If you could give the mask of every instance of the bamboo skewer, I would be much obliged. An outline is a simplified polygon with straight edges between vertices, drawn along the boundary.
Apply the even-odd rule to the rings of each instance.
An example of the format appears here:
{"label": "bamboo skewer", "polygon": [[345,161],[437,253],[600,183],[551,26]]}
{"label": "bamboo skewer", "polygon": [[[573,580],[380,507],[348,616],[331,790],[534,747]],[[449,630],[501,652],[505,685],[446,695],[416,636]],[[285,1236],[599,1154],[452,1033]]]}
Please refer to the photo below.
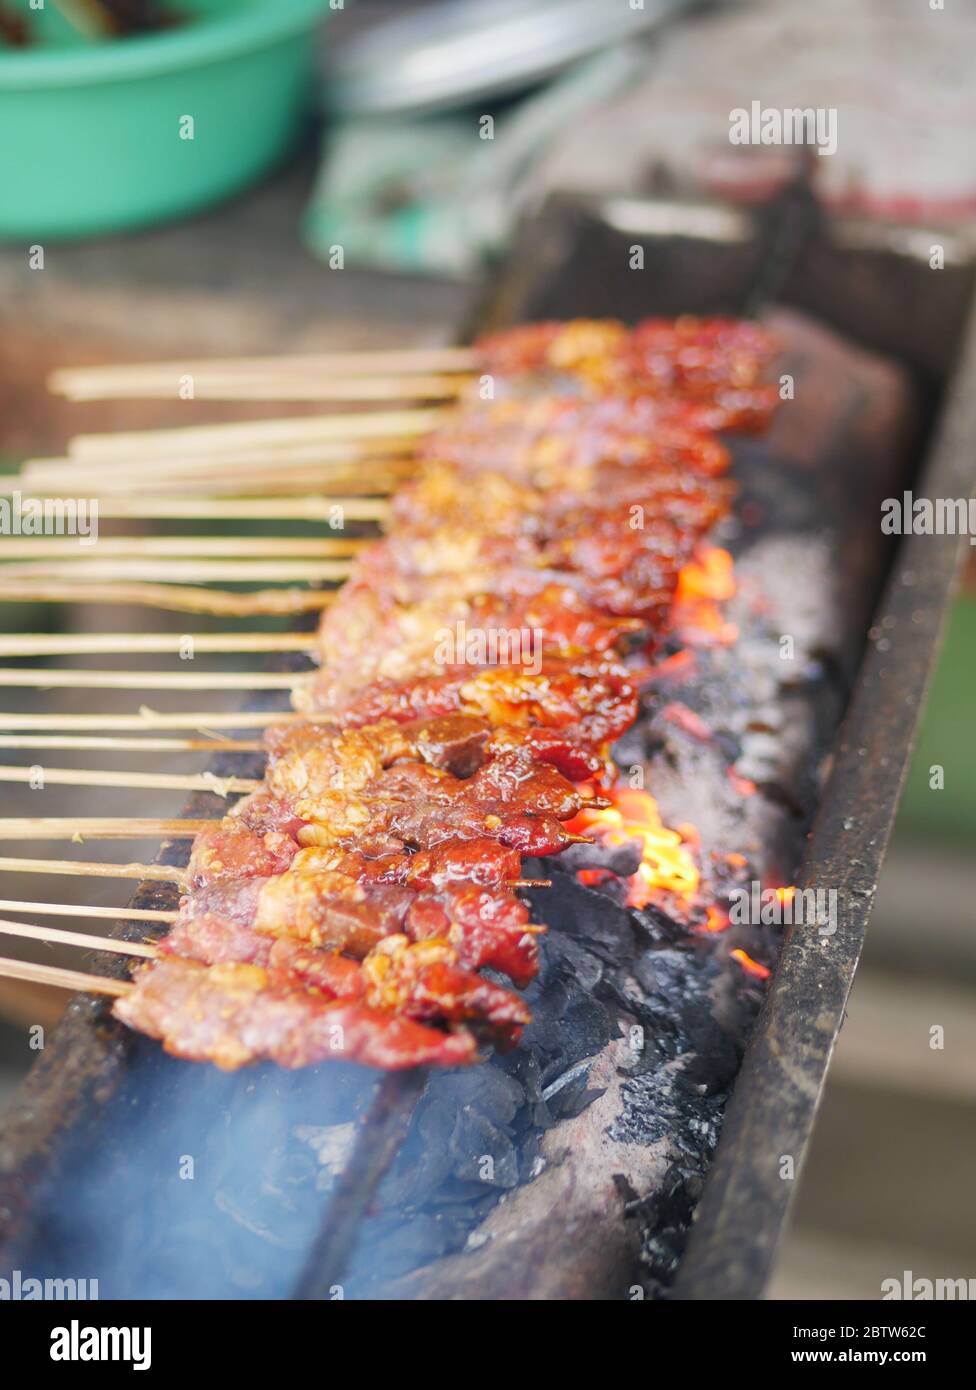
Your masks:
{"label": "bamboo skewer", "polygon": [[[42,901],[28,901],[0,898],[0,911],[14,911],[45,915],[77,917],[88,917],[101,920],[121,920],[154,921],[170,923],[176,921],[179,915],[178,911],[90,906],[85,904],[65,904]],[[45,932],[48,928],[38,927],[37,932]]]}
{"label": "bamboo skewer", "polygon": [[78,435],[68,442],[68,454],[77,459],[164,459],[179,452],[207,456],[242,448],[259,448],[298,444],[317,444],[324,441],[344,444],[364,440],[409,438],[431,431],[440,423],[442,411],[427,409],[409,409],[404,411],[344,413],[264,419],[162,429]]}
{"label": "bamboo skewer", "polygon": [[130,992],[135,987],[131,982],[47,965],[34,964],[9,958],[0,958],[0,976],[43,984],[69,990],[74,992],[101,993],[120,997]]}
{"label": "bamboo skewer", "polygon": [[118,364],[60,369],[49,375],[48,386],[52,392],[77,400],[112,399],[120,387],[127,395],[138,385],[170,386],[189,377],[195,382],[208,376],[246,381],[303,379],[310,380],[409,376],[413,374],[447,374],[476,371],[479,359],[472,348],[444,347],[299,354]]}
{"label": "bamboo skewer", "polygon": [[86,839],[192,838],[215,825],[216,819],[174,819],[122,817],[23,817],[19,818],[0,818],[0,839],[65,839],[83,843]]}
{"label": "bamboo skewer", "polygon": [[135,583],[85,582],[79,577],[72,582],[32,579],[10,581],[6,578],[0,586],[0,599],[5,602],[41,602],[127,605],[138,605],[168,611],[204,614],[227,617],[285,616],[318,610],[328,606],[335,598],[335,590],[286,588],[253,590],[239,593],[230,591],[159,583]]}
{"label": "bamboo skewer", "polygon": [[[183,884],[187,881],[187,871],[160,865],[126,864],[106,863],[99,861],[47,860],[11,857],[0,857],[0,872],[31,872],[80,876],[109,877],[145,880],[168,881]],[[505,886],[512,888],[526,887],[541,888],[552,886],[552,879],[535,879],[518,878],[506,881]],[[131,916],[131,912],[119,912],[114,909],[99,909],[96,915]],[[170,920],[168,914],[160,913],[153,919]],[[90,909],[83,909],[78,915],[93,915]],[[56,905],[51,905],[52,912]]]}
{"label": "bamboo skewer", "polygon": [[196,654],[239,653],[316,652],[320,643],[315,633],[284,632],[160,633],[88,632],[63,634],[0,634],[0,657],[53,656],[88,654],[180,654],[188,648]]}
{"label": "bamboo skewer", "polygon": [[[247,466],[209,459],[188,464],[168,465],[152,475],[139,479],[143,498],[164,497],[175,486],[184,494],[219,494],[282,497],[307,494],[310,489],[326,493],[339,489],[368,498],[388,497],[403,478],[415,471],[415,463],[407,457],[337,464],[286,464],[264,462]],[[35,495],[75,495],[81,490],[89,496],[131,495],[131,474],[143,468],[144,460],[135,460],[124,467],[58,466],[43,463],[26,465],[15,481]]]}
{"label": "bamboo skewer", "polygon": [[85,563],[91,557],[115,556],[138,557],[145,555],[182,558],[210,557],[251,558],[261,557],[318,559],[353,556],[365,546],[372,543],[374,538],[308,538],[241,536],[99,536],[96,544],[85,545],[70,537],[17,539],[4,537],[0,554],[1,560],[70,557]]}
{"label": "bamboo skewer", "polygon": [[104,689],[138,689],[289,690],[299,682],[302,673],[264,672],[232,672],[99,670],[0,667],[0,687],[79,688]]}
{"label": "bamboo skewer", "polygon": [[55,391],[76,402],[116,399],[151,399],[244,401],[263,400],[326,402],[349,404],[417,401],[424,403],[449,400],[461,394],[471,379],[460,375],[346,376],[331,380],[305,373],[289,377],[273,374],[264,376],[201,369],[192,373],[122,378],[110,383],[72,380],[56,383]]}
{"label": "bamboo skewer", "polygon": [[166,558],[143,560],[136,557],[102,561],[88,556],[85,550],[78,549],[76,558],[68,561],[4,562],[0,565],[0,595],[9,581],[85,579],[102,582],[117,580],[156,583],[265,582],[314,583],[343,581],[351,574],[351,562],[342,560],[320,560],[283,561],[268,559],[246,560],[183,560]]}
{"label": "bamboo skewer", "polygon": [[[264,784],[258,779],[229,776],[221,778],[209,770],[196,774],[148,773],[92,769],[49,768],[45,766],[40,769],[42,785],[67,785],[118,788],[215,792],[224,797],[230,794],[255,792]],[[0,765],[0,782],[32,783],[36,776],[36,770],[30,767],[15,765]]]}
{"label": "bamboo skewer", "polygon": [[[388,517],[390,503],[384,498],[353,495],[296,494],[292,496],[258,498],[161,495],[111,496],[97,498],[100,519],[115,519],[301,521],[330,523],[337,512],[341,513],[345,521],[382,522]],[[0,477],[0,491],[5,480]]]}
{"label": "bamboo skewer", "polygon": [[161,713],[144,706],[135,714],[114,714],[6,713],[2,717],[6,728],[20,730],[47,729],[67,731],[108,729],[121,730],[192,729],[206,733],[210,730],[259,728],[306,722],[329,723],[327,715],[305,715],[290,711],[186,712]]}
{"label": "bamboo skewer", "polygon": [[102,950],[131,957],[154,959],[158,954],[156,948],[146,943],[124,941],[120,939],[45,927],[35,927],[30,924],[14,922],[0,918],[0,935],[4,935],[42,941],[46,944],[67,944],[89,949]]}
{"label": "bamboo skewer", "polygon": [[[280,477],[285,468],[299,470],[325,478],[369,467],[378,472],[411,458],[415,439],[394,437],[387,439],[374,439],[361,443],[302,441],[276,449],[226,449],[219,453],[167,453],[153,456],[154,461],[164,467],[168,478],[188,477],[193,478],[237,474],[243,478],[272,474]],[[147,460],[141,455],[73,455],[69,454],[25,460],[17,477],[31,482],[50,477],[69,481],[83,473],[104,474],[114,482],[126,477],[132,485],[134,470],[139,470]],[[3,485],[10,485],[11,477]]]}
{"label": "bamboo skewer", "polygon": [[5,735],[0,735],[0,748],[67,749],[93,751],[122,751],[143,753],[200,751],[262,753],[266,751],[260,741],[211,738],[189,739],[147,737],[143,738],[107,737],[84,735]]}
{"label": "bamboo skewer", "polygon": [[187,880],[186,870],[165,865],[53,859],[39,859],[11,856],[0,856],[0,872],[31,873],[88,877],[122,878],[143,881],[172,882],[183,885]]}

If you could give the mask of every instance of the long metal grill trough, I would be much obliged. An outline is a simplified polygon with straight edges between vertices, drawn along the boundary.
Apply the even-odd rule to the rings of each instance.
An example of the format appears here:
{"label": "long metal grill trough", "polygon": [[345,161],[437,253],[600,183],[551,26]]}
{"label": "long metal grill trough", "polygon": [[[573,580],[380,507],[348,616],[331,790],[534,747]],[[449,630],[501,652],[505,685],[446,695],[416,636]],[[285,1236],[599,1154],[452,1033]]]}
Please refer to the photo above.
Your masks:
{"label": "long metal grill trough", "polygon": [[[550,925],[541,977],[528,993],[535,1019],[518,1051],[466,1072],[381,1078],[351,1065],[290,1074],[267,1067],[232,1075],[179,1063],[108,1021],[102,1003],[76,999],[8,1117],[0,1150],[3,1264],[39,1276],[98,1277],[102,1297],[532,1298],[745,1297],[761,1294],[790,1197],[775,1162],[785,1152],[800,1162],[856,958],[955,564],[955,547],[930,538],[910,597],[898,557],[875,629],[870,618],[893,558],[878,525],[880,500],[913,483],[937,418],[937,485],[966,496],[959,441],[971,436],[959,399],[940,415],[942,387],[958,354],[971,270],[961,269],[951,299],[927,302],[943,357],[889,315],[892,291],[914,305],[922,267],[864,238],[845,247],[799,201],[750,220],[720,208],[687,212],[658,204],[552,205],[528,229],[489,308],[496,323],[552,316],[764,311],[786,345],[778,368],[796,387],[765,438],[735,443],[736,522],[715,540],[734,554],[737,591],[722,615],[740,631],[736,644],[698,647],[694,667],[653,682],[643,717],[615,750],[620,766],[638,771],[667,825],[693,824],[710,884],[721,891],[746,877],[771,884],[814,884],[838,890],[839,928],[831,937],[803,927],[789,933],[754,922],[693,934],[663,906],[627,907],[615,882],[582,884],[569,862],[546,861],[553,888],[535,894],[537,915]],[[216,772],[255,775],[248,758],[221,759]],[[141,889],[139,906],[172,905],[159,885]],[[626,268],[633,242],[646,246],[646,272]],[[187,814],[220,814],[217,799],[199,796]],[[731,1095],[727,1134],[714,1157]],[[759,1011],[778,954],[771,995]]]}

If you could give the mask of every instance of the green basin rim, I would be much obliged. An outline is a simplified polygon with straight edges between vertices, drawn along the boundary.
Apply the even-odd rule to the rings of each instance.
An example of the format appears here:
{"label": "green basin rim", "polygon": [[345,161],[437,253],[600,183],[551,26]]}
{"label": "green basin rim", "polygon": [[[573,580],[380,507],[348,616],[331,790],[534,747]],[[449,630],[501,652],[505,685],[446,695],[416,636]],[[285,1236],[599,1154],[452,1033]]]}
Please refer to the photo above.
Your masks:
{"label": "green basin rim", "polygon": [[317,17],[329,7],[329,0],[265,0],[244,10],[199,18],[178,29],[159,34],[134,37],[66,50],[41,49],[0,55],[0,91],[87,85],[108,80],[124,81],[178,70],[185,64],[199,65],[225,61],[249,50],[269,45],[310,28]]}

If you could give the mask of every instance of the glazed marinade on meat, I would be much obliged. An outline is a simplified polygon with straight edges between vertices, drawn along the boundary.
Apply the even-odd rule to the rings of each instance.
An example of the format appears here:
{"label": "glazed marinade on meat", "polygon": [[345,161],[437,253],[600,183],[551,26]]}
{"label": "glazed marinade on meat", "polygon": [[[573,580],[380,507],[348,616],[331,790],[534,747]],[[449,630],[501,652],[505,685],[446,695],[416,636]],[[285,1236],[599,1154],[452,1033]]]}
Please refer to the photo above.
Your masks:
{"label": "glazed marinade on meat", "polygon": [[[612,320],[532,324],[479,340],[483,379],[416,448],[417,473],[393,501],[387,536],[361,551],[351,578],[321,618],[318,670],[296,680],[292,701],[308,721],[268,728],[266,784],[194,840],[178,920],[113,1012],[178,1056],[233,1068],[264,1058],[289,1068],[342,1058],[384,1068],[471,1063],[481,1043],[514,1047],[530,1015],[519,993],[538,972],[540,926],[513,889],[521,880],[522,858],[557,854],[578,838],[564,829],[582,810],[608,804],[598,795],[613,743],[638,717],[638,674],[666,632],[680,574],[735,497],[721,431],[763,429],[778,395],[762,377],[777,347],[762,327],[730,319],[647,320],[632,329]],[[470,635],[502,637],[492,650],[469,650]],[[487,968],[507,976],[515,990],[479,973]]]}

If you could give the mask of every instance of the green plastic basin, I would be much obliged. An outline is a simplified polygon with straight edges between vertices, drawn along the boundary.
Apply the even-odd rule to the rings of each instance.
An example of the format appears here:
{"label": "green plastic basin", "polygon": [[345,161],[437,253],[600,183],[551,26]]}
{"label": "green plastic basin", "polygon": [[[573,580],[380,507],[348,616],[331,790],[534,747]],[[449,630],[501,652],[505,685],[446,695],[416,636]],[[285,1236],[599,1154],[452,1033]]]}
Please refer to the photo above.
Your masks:
{"label": "green plastic basin", "polygon": [[46,238],[80,237],[148,224],[204,207],[246,186],[283,155],[301,126],[315,55],[312,33],[330,8],[329,0],[174,0],[174,7],[189,17],[183,26],[155,35],[91,42],[74,33],[51,4],[29,14],[40,41],[26,50],[0,49],[0,238],[42,242]]}

